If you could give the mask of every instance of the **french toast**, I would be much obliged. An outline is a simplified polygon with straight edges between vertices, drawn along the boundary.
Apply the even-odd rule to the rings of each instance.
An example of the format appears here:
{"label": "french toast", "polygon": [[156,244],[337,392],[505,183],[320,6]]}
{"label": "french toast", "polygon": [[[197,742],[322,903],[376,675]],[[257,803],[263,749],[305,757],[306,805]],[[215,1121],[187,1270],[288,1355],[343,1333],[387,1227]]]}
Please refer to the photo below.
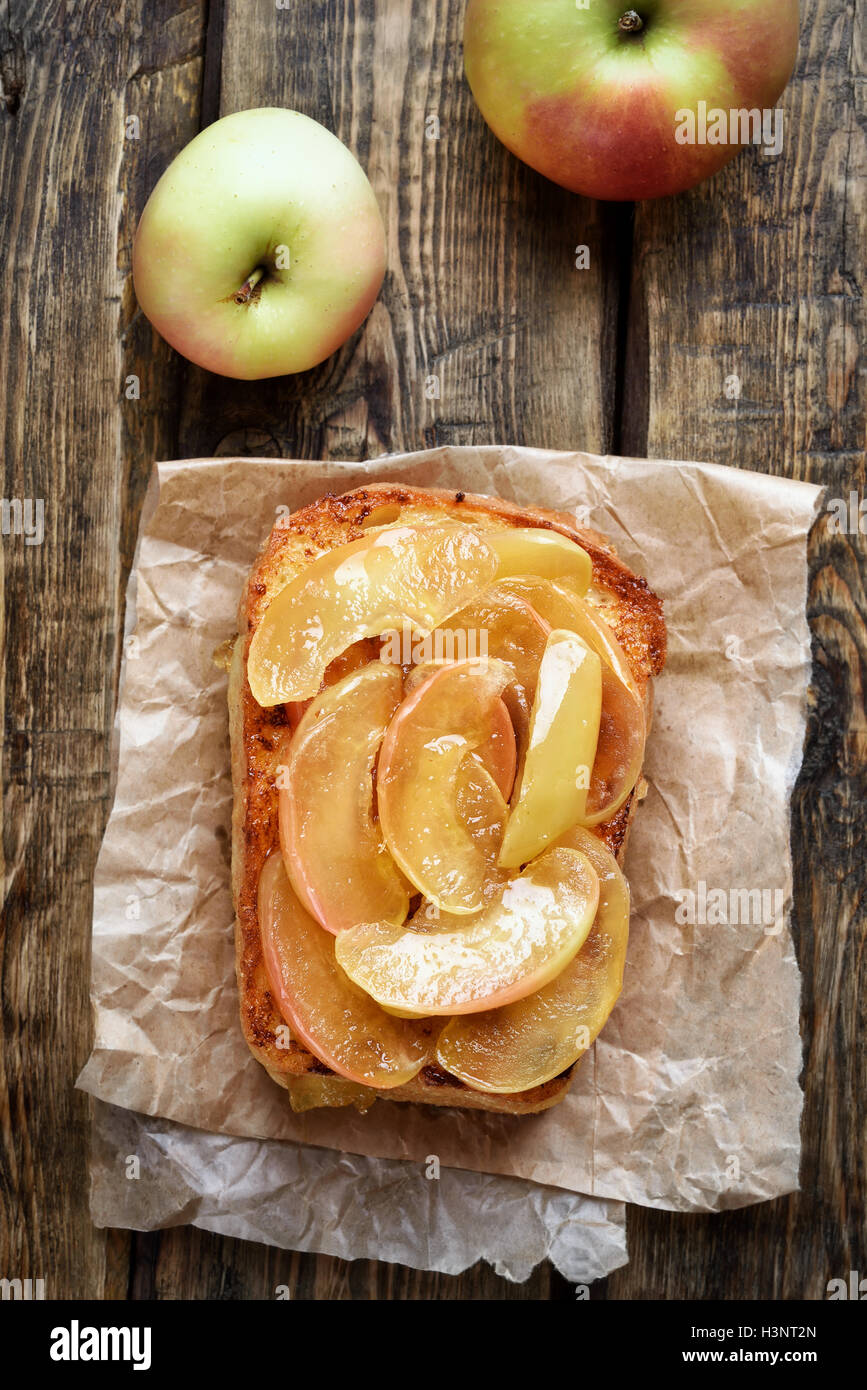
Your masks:
{"label": "french toast", "polygon": [[[437,1065],[426,1065],[411,1081],[381,1092],[337,1076],[287,1031],[272,993],[264,960],[256,894],[263,863],[279,844],[275,755],[292,725],[289,707],[279,704],[264,709],[253,697],[245,670],[251,639],[269,605],[281,589],[322,554],[363,537],[368,527],[386,524],[459,520],[485,531],[534,527],[557,532],[577,543],[591,556],[592,584],[585,598],[609,625],[626,655],[635,689],[642,700],[649,723],[653,677],[659,673],[665,661],[666,632],[661,603],[644,580],[624,565],[603,535],[577,526],[569,515],[515,505],[487,496],[378,482],[340,496],[330,495],[277,521],[254,566],[240,604],[228,691],[234,803],[232,842],[232,880],[235,909],[236,964],[243,1032],[251,1051],[275,1082],[289,1089],[295,1108],[352,1103],[363,1109],[376,1098],[519,1114],[536,1113],[557,1103],[568,1089],[573,1067],[541,1085],[515,1094],[494,1094],[474,1089]],[[641,794],[641,780],[615,815],[592,830],[621,863],[632,819]]]}

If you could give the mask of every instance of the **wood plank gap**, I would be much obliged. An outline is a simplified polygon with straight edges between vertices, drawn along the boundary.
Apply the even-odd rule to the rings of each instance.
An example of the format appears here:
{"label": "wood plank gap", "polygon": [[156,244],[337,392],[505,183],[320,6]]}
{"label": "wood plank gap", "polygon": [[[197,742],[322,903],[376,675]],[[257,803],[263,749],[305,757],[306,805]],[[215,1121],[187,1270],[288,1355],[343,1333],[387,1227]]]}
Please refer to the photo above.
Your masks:
{"label": "wood plank gap", "polygon": [[225,0],[208,0],[206,21],[203,76],[201,91],[201,115],[200,128],[203,129],[218,119],[220,112],[224,26],[225,22]]}

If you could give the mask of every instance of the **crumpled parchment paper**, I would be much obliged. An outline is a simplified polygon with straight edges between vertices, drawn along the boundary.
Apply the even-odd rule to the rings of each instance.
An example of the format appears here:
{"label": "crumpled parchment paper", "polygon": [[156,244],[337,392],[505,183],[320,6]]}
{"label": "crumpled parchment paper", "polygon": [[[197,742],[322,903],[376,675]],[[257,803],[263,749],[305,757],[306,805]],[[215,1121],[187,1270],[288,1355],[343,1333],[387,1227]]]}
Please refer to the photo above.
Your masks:
{"label": "crumpled parchment paper", "polygon": [[[495,1173],[605,1198],[681,1210],[725,1209],[776,1196],[797,1187],[800,1108],[799,974],[790,937],[789,795],[800,761],[810,657],[806,618],[807,538],[819,490],[802,483],[699,463],[632,460],[492,447],[437,450],[355,464],[219,459],[160,464],[152,482],[132,578],[119,716],[116,798],[96,871],[93,941],[94,1049],[78,1084],[106,1102],[217,1134],[289,1140],[371,1157],[422,1161],[436,1154],[444,1167]],[[656,685],[655,715],[647,752],[648,795],[636,818],[626,862],[634,902],[624,992],[599,1041],[580,1065],[568,1099],[543,1115],[520,1118],[379,1102],[363,1117],[351,1109],[292,1114],[285,1095],[249,1055],[238,1025],[228,864],[231,799],[223,672],[212,663],[214,648],[235,632],[235,611],[246,573],[279,511],[380,477],[458,488],[574,512],[603,533],[664,599],[669,632],[669,663]]]}
{"label": "crumpled parchment paper", "polygon": [[285,1141],[247,1139],[207,1133],[94,1101],[91,1155],[91,1211],[96,1225],[148,1230],[189,1223],[213,1232],[288,1249],[321,1253],[348,1259],[373,1258],[455,1276],[483,1258],[502,1276],[522,1283],[546,1257],[569,1281],[586,1286],[626,1263],[625,1204],[586,1196],[518,1179],[461,1170],[369,1157]]}

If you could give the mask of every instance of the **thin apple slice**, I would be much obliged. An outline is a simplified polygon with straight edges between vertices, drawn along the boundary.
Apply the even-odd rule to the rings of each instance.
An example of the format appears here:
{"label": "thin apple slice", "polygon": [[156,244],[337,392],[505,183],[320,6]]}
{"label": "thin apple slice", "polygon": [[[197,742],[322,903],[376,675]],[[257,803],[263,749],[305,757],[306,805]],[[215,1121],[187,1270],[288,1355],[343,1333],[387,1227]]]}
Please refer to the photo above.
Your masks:
{"label": "thin apple slice", "polygon": [[609,820],[625,802],[635,786],[643,764],[646,735],[646,724],[643,706],[637,695],[622,682],[604,662],[602,668],[602,708],[598,743],[585,810],[579,819],[584,826],[593,826]]}
{"label": "thin apple slice", "polygon": [[[509,709],[501,698],[492,706],[492,726],[490,736],[472,756],[476,757],[491,775],[503,799],[507,802],[513,790],[517,764],[517,753],[515,731]],[[452,664],[445,659],[427,661],[410,669],[405,678],[404,687],[405,694],[409,695],[445,665]]]}
{"label": "thin apple slice", "polygon": [[411,667],[406,673],[404,683],[404,689],[407,696],[412,694],[441,670],[455,664],[452,658],[442,658],[424,660],[417,665]]}
{"label": "thin apple slice", "polygon": [[[487,660],[445,663],[406,698],[388,728],[380,754],[377,775],[378,812],[387,847],[404,874],[426,898],[442,910],[463,915],[480,911],[488,894],[502,877],[490,852],[490,837],[480,840],[459,813],[458,798],[460,779],[469,775],[464,761],[485,771],[468,756],[490,741],[502,690],[510,678],[505,664]],[[479,794],[488,797],[488,819],[505,824],[506,806],[491,777],[479,780]]]}
{"label": "thin apple slice", "polygon": [[492,778],[504,803],[509,801],[514,786],[517,764],[517,748],[514,726],[506,703],[501,698],[494,706],[493,726],[490,736],[471,757],[477,758]]}
{"label": "thin apple slice", "polygon": [[481,759],[489,745],[483,745],[478,753],[471,753],[463,759],[457,770],[455,806],[460,822],[465,826],[475,849],[481,852],[485,862],[485,874],[481,889],[482,902],[488,902],[509,877],[498,866],[497,862],[508,813],[508,805],[497,784],[495,777]]}
{"label": "thin apple slice", "polygon": [[573,849],[551,849],[503,887],[499,896],[468,922],[430,925],[424,910],[403,929],[382,922],[363,925],[338,936],[335,947],[337,960],[351,979],[383,1006],[407,1014],[446,1016],[472,1013],[510,1003],[533,993],[558,975],[584,943],[597,911],[599,880],[587,856]]}
{"label": "thin apple slice", "polygon": [[277,1007],[296,1038],[335,1073],[359,1084],[388,1090],[412,1079],[432,1056],[437,1027],[431,1020],[413,1021],[396,1018],[382,1010],[365,991],[347,978],[335,959],[335,938],[327,933],[305,911],[292,888],[279,852],[268,857],[261,872],[258,893],[258,913],[265,967]]}
{"label": "thin apple slice", "polygon": [[[487,903],[502,890],[509,876],[496,865],[508,808],[489,772],[481,762],[479,755],[471,753],[464,758],[459,767],[456,780],[456,810],[459,818],[471,836],[474,846],[484,857],[486,869],[481,891],[483,901]],[[427,930],[432,923],[440,923],[444,916],[455,916],[443,913],[436,901],[426,900],[418,907],[411,924],[414,931]],[[425,1011],[384,1006],[398,1017],[423,1017]]]}
{"label": "thin apple slice", "polygon": [[504,581],[502,588],[530,602],[552,626],[576,632],[602,659],[602,701],[599,737],[584,814],[578,819],[587,826],[599,824],[613,816],[624,803],[637,782],[643,764],[646,730],[644,709],[627,658],[610,628],[586,601],[555,583],[530,577],[523,577]]}
{"label": "thin apple slice", "polygon": [[517,793],[506,828],[499,860],[501,867],[514,868],[531,860],[585,814],[588,789],[599,736],[602,695],[601,659],[573,632],[556,629],[548,637],[531,714],[529,743]]}
{"label": "thin apple slice", "polygon": [[498,559],[497,579],[504,579],[511,576],[530,575],[551,579],[562,577],[568,578],[580,594],[586,592],[592,580],[592,562],[587,552],[575,542],[556,531],[540,528],[516,528],[486,532],[487,539],[496,552]]}
{"label": "thin apple slice", "polygon": [[[332,661],[323,673],[322,688],[336,684],[339,680],[375,660],[379,660],[380,644],[374,639],[364,639],[353,644]],[[296,729],[313,699],[287,703],[285,707],[288,724],[292,730]]]}
{"label": "thin apple slice", "polygon": [[373,767],[387,728],[402,700],[401,668],[373,661],[322,691],[310,705],[289,742],[278,783],[280,844],[291,884],[307,910],[326,930],[335,933],[362,922],[385,919],[400,925],[406,918],[410,904],[406,884],[387,850],[382,833],[373,815]]}
{"label": "thin apple slice", "polygon": [[505,591],[523,599],[534,607],[550,627],[575,631],[607,663],[622,682],[637,695],[637,689],[628,659],[610,626],[592,604],[561,583],[532,576],[516,576],[503,581],[501,587]]}
{"label": "thin apple slice", "polygon": [[590,933],[580,950],[557,977],[537,992],[499,1009],[452,1019],[440,1036],[437,1048],[438,1063],[473,1089],[499,1094],[516,1093],[545,1083],[572,1066],[591,1045],[606,1022],[621,991],[628,936],[629,914],[629,888],[613,856],[590,831],[579,827],[568,832],[556,844],[583,852],[594,868],[600,882],[599,905]]}
{"label": "thin apple slice", "polygon": [[[592,581],[592,562],[589,555],[577,542],[557,531],[543,527],[506,527],[468,517],[465,521],[448,520],[451,525],[462,525],[470,529],[481,529],[486,539],[498,555],[498,577],[529,575],[567,580],[580,595],[586,592]],[[413,506],[401,521],[390,522],[370,529],[380,534],[400,524],[415,527],[440,527],[444,524],[440,513]],[[381,509],[387,515],[387,509]]]}
{"label": "thin apple slice", "polygon": [[314,1109],[353,1106],[363,1114],[376,1102],[376,1093],[369,1087],[347,1082],[343,1077],[305,1073],[295,1076],[284,1076],[284,1080],[293,1112],[300,1113]]}
{"label": "thin apple slice", "polygon": [[437,628],[417,646],[422,655],[412,673],[414,683],[439,665],[449,662],[490,658],[507,662],[513,669],[515,682],[533,691],[550,624],[544,621],[524,597],[509,590],[509,584],[544,583],[530,579],[517,579],[492,586]]}
{"label": "thin apple slice", "polygon": [[396,525],[333,550],[315,560],[281,590],[267,608],[251,640],[246,668],[252,695],[262,707],[310,698],[318,692],[327,665],[350,645],[362,639],[405,627],[429,632],[491,582],[500,560],[483,535],[459,525],[424,530]]}
{"label": "thin apple slice", "polygon": [[[454,660],[456,652],[489,657],[506,662],[512,671],[512,680],[502,696],[512,723],[517,767],[522,764],[528,742],[530,712],[549,626],[523,597],[508,591],[506,585],[497,584],[433,632],[426,644],[435,657],[410,671],[406,687],[408,691],[446,659]],[[508,798],[514,783],[514,775],[509,790],[503,792]],[[491,768],[502,791],[503,786],[495,771]]]}
{"label": "thin apple slice", "polygon": [[512,670],[513,678],[503,695],[515,731],[517,763],[522,766],[528,744],[530,714],[550,626],[524,598],[508,591],[506,585],[497,584],[449,620],[447,629],[441,628],[432,635],[435,643],[440,632],[453,631],[465,633],[464,643],[485,651],[489,656],[507,663]]}

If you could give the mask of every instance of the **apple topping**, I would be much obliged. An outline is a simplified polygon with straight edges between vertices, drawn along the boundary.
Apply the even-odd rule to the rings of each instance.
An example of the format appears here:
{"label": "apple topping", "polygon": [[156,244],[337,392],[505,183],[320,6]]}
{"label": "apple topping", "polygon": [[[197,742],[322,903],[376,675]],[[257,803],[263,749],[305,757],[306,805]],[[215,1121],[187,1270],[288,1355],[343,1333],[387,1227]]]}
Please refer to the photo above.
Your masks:
{"label": "apple topping", "polygon": [[308,911],[326,930],[335,933],[362,922],[381,919],[403,924],[409,909],[408,889],[388,851],[373,812],[373,768],[384,734],[403,697],[401,668],[374,661],[326,688],[310,705],[288,743],[278,781],[280,842],[286,868],[294,890]]}
{"label": "apple topping", "polygon": [[548,635],[530,720],[529,742],[516,798],[508,821],[499,860],[501,867],[514,868],[531,860],[564,831],[584,816],[599,734],[602,696],[601,660],[575,633],[556,629]]}
{"label": "apple topping", "polygon": [[269,605],[251,640],[246,667],[252,695],[263,707],[310,698],[318,692],[327,665],[353,643],[392,630],[414,629],[429,633],[494,580],[499,556],[480,534],[460,525],[423,530],[397,525],[332,550],[317,559],[286,585]]}
{"label": "apple topping", "polygon": [[508,591],[506,585],[497,584],[433,632],[425,645],[434,656],[408,672],[406,691],[410,691],[447,660],[465,659],[470,655],[491,658],[506,662],[513,676],[503,695],[504,711],[508,716],[510,735],[506,740],[509,759],[509,779],[502,775],[494,749],[479,749],[480,754],[507,800],[511,793],[517,763],[522,760],[527,747],[530,711],[549,626],[523,597]]}
{"label": "apple topping", "polygon": [[606,1022],[621,991],[628,936],[629,912],[629,888],[613,856],[590,831],[579,827],[568,832],[556,843],[585,854],[599,878],[599,901],[595,919],[586,941],[560,974],[537,992],[501,1008],[452,1019],[441,1034],[437,1048],[438,1064],[473,1088],[500,1094],[520,1092],[551,1080],[572,1065],[591,1045]]}
{"label": "apple topping", "polygon": [[377,1006],[370,994],[347,978],[335,959],[335,938],[324,931],[304,909],[291,885],[280,854],[274,853],[267,859],[261,873],[258,892],[258,913],[265,965],[277,1007],[296,1038],[333,1071],[351,1081],[381,1089],[390,1089],[411,1080],[432,1057],[436,1027],[430,1020],[412,1021],[396,1018]]}
{"label": "apple topping", "polygon": [[558,584],[530,577],[522,577],[505,581],[502,587],[530,602],[552,626],[574,631],[602,660],[602,698],[599,736],[584,813],[579,818],[584,825],[597,825],[610,818],[625,802],[639,777],[643,761],[646,733],[644,710],[626,656],[611,629],[586,601]]}
{"label": "apple topping", "polygon": [[269,605],[251,640],[247,666],[248,680],[255,699],[264,707],[310,698],[318,692],[326,666],[352,643],[393,630],[411,629],[429,633],[489,586],[495,578],[526,574],[567,577],[580,591],[588,586],[592,572],[590,558],[582,548],[559,533],[534,528],[479,532],[455,522],[432,528],[397,525],[387,526],[322,556],[289,582]]}
{"label": "apple topping", "polygon": [[[492,705],[492,726],[490,736],[472,756],[478,759],[491,775],[503,799],[507,801],[513,789],[517,763],[517,753],[514,727],[509,710],[504,700],[500,699]],[[404,688],[405,694],[409,695],[441,668],[451,663],[441,659],[424,662],[410,669],[405,677]]]}
{"label": "apple topping", "polygon": [[589,554],[575,542],[558,532],[539,528],[515,528],[486,533],[487,539],[496,552],[499,562],[497,577],[503,579],[513,576],[530,575],[552,579],[560,577],[568,578],[580,594],[586,592],[592,580],[592,565]]}
{"label": "apple topping", "polygon": [[355,1084],[347,1084],[344,1078],[305,1073],[297,1076],[285,1076],[283,1080],[289,1095],[292,1112],[299,1113],[321,1107],[344,1107],[352,1105],[363,1114],[370,1109],[377,1097],[370,1088]]}
{"label": "apple topping", "polygon": [[589,859],[580,851],[556,847],[543,854],[519,876],[506,883],[497,897],[468,922],[432,923],[424,909],[402,929],[381,921],[356,927],[336,938],[335,955],[346,975],[384,1007],[403,1014],[464,1015],[509,1004],[535,992],[560,974],[583,944],[594,920],[599,900],[599,879]]}
{"label": "apple topping", "polygon": [[[489,743],[501,720],[500,696],[511,674],[503,662],[471,660],[440,665],[403,702],[389,726],[381,749],[377,777],[378,811],[387,847],[411,883],[441,910],[462,914],[478,912],[503,876],[495,865],[507,809],[494,780],[472,755]],[[488,830],[482,835],[462,817],[458,793],[468,777],[473,781],[477,815],[479,798],[485,801],[484,822],[496,825],[495,845]]]}
{"label": "apple topping", "polygon": [[[323,674],[322,687],[327,687],[337,683],[340,679],[379,658],[379,643],[374,639],[363,639],[348,648],[330,663]],[[296,729],[313,700],[290,702],[285,705],[287,720],[291,729]]]}
{"label": "apple topping", "polygon": [[[593,575],[588,553],[560,533],[533,528],[478,530],[460,523],[404,522],[387,510],[361,539],[326,553],[285,586],[264,613],[249,647],[248,675],[253,697],[266,706],[284,702],[292,728],[278,754],[280,854],[267,859],[259,884],[259,914],[266,968],[278,1007],[295,1035],[336,1074],[357,1085],[386,1089],[410,1080],[431,1057],[476,1089],[507,1092],[529,1089],[568,1067],[599,1031],[619,992],[628,922],[628,893],[615,861],[586,827],[608,818],[626,800],[640,772],[645,730],[643,709],[628,663],[613,634],[581,597]],[[425,899],[407,922],[413,891]]]}
{"label": "apple topping", "polygon": [[492,778],[503,801],[507,802],[513,791],[517,765],[517,748],[514,726],[506,703],[501,699],[494,703],[491,735],[471,756],[478,759]]}
{"label": "apple topping", "polygon": [[[485,864],[485,877],[481,887],[482,900],[486,901],[495,894],[508,877],[498,866],[497,862],[508,813],[508,806],[493,774],[483,760],[485,753],[490,750],[490,740],[478,752],[469,754],[459,765],[455,784],[456,792],[455,806],[460,822],[466,827],[475,849],[481,851]],[[431,902],[440,907],[442,903],[432,897]]]}
{"label": "apple topping", "polygon": [[610,819],[623,805],[634,788],[640,774],[643,761],[646,733],[646,723],[642,705],[636,694],[619,680],[603,661],[602,670],[602,707],[598,742],[584,814],[579,819],[584,826],[594,826]]}
{"label": "apple topping", "polygon": [[518,576],[503,581],[501,586],[503,590],[522,598],[531,605],[552,628],[562,628],[576,632],[611,668],[615,675],[636,694],[637,689],[627,657],[610,626],[591,604],[563,584],[530,576]]}
{"label": "apple topping", "polygon": [[[465,647],[472,646],[509,665],[513,677],[503,696],[513,724],[518,765],[522,764],[528,743],[530,713],[550,626],[522,596],[509,591],[507,582],[496,585],[448,621],[448,631],[463,637]],[[434,642],[444,639],[446,630],[440,629],[432,635]],[[527,582],[545,583],[540,580]]]}

